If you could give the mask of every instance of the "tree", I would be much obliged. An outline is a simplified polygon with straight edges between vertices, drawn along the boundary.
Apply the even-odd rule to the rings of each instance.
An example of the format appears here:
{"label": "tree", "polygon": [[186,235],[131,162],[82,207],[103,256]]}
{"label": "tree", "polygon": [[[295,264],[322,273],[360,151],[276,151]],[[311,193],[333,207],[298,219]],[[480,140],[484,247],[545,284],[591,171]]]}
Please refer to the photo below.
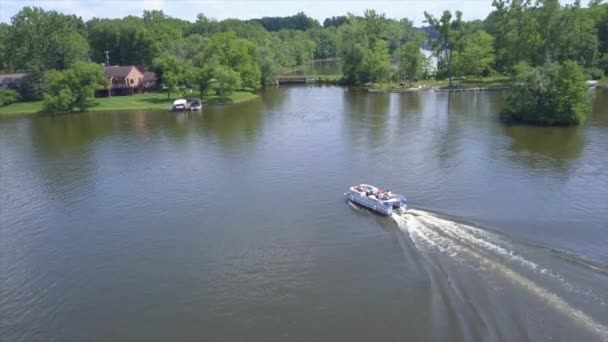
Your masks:
{"label": "tree", "polygon": [[558,33],[555,38],[554,49],[550,55],[557,61],[573,60],[585,67],[590,68],[597,61],[599,48],[598,33],[593,16],[588,9],[584,9],[580,7],[580,1],[576,1],[574,4],[566,6],[559,14],[559,20],[556,25]]}
{"label": "tree", "polygon": [[500,71],[510,71],[518,62],[535,63],[539,61],[538,52],[541,51],[542,38],[540,34],[540,25],[537,19],[533,14],[532,0],[494,0],[492,5],[496,8],[488,17],[485,21],[485,29],[496,39],[494,44],[496,59],[495,68]]}
{"label": "tree", "polygon": [[257,48],[258,55],[257,56],[257,62],[260,68],[261,84],[266,84],[270,82],[275,76],[279,74],[281,67],[278,56],[277,49],[273,48],[273,40],[269,39],[267,43]]}
{"label": "tree", "polygon": [[383,40],[377,40],[371,50],[367,50],[362,61],[362,68],[367,82],[375,82],[386,79],[391,69],[390,58],[388,51],[388,44]]}
{"label": "tree", "polygon": [[367,9],[365,11],[363,19],[361,23],[366,34],[368,46],[371,48],[375,45],[376,41],[383,38],[387,31],[389,25],[388,21],[383,13],[381,15],[374,10]]}
{"label": "tree", "polygon": [[409,87],[412,87],[412,80],[419,78],[422,73],[425,60],[425,55],[421,52],[421,48],[425,34],[420,33],[416,38],[401,46],[398,51],[397,54],[399,61],[399,73],[409,80]]}
{"label": "tree", "polygon": [[456,10],[456,17],[453,21],[451,11],[444,11],[440,19],[438,19],[426,12],[424,12],[426,22],[439,32],[439,38],[433,42],[433,47],[438,55],[442,54],[442,56],[447,64],[447,71],[449,82],[449,86],[452,87],[452,79],[453,73],[452,69],[454,51],[460,48],[461,39],[463,32],[462,12]]}
{"label": "tree", "polygon": [[199,34],[192,34],[185,38],[179,45],[176,52],[177,56],[185,60],[193,60],[204,47],[205,45],[209,44],[209,38],[203,36]]}
{"label": "tree", "polygon": [[320,59],[332,57],[335,57],[337,52],[337,32],[335,28],[319,28],[314,28],[307,31],[308,34],[315,43],[314,58]]}
{"label": "tree", "polygon": [[257,50],[254,44],[244,39],[237,38],[234,32],[215,33],[210,39],[209,42],[202,50],[197,58],[199,59],[199,67],[208,61],[212,61],[219,65],[223,65],[239,73],[240,83],[244,88],[257,89],[261,86],[261,73],[259,65],[257,63]]}
{"label": "tree", "polygon": [[281,50],[284,52],[283,57],[284,65],[290,67],[302,66],[312,59],[315,49],[315,42],[310,37],[310,36],[303,32],[294,30],[283,30],[276,33],[276,34],[281,41]]}
{"label": "tree", "polygon": [[154,69],[158,75],[160,81],[167,89],[168,100],[170,99],[172,93],[179,91],[179,86],[185,83],[184,62],[173,55],[166,54],[154,59],[153,64]]}
{"label": "tree", "polygon": [[193,71],[193,80],[198,87],[200,96],[203,97],[209,88],[212,80],[214,76],[215,69],[219,66],[219,62],[215,59],[205,59],[205,56],[201,53],[195,57],[194,62]]}
{"label": "tree", "polygon": [[217,81],[218,88],[217,91],[218,94],[222,103],[226,101],[228,95],[232,93],[235,89],[240,87],[241,80],[238,72],[229,68],[230,67],[220,65],[215,68],[214,72],[214,76]]}
{"label": "tree", "polygon": [[348,23],[348,17],[346,16],[333,16],[330,18],[326,18],[323,23],[323,27],[325,28],[334,27],[338,27],[344,24]]}
{"label": "tree", "polygon": [[84,36],[86,32],[84,24],[81,19],[74,16],[67,16],[54,11],[45,11],[40,8],[25,7],[12,18],[11,25],[5,46],[8,62],[15,70],[40,70],[44,71],[52,69],[64,70],[76,62],[86,60],[89,49],[88,43]]}
{"label": "tree", "polygon": [[588,93],[584,75],[580,66],[572,61],[567,61],[560,65],[556,63],[547,63],[542,66],[534,68],[521,67],[521,73],[517,78],[518,84],[510,90],[507,97],[505,109],[501,113],[501,120],[509,122],[517,122],[544,125],[567,125],[580,124],[585,118],[590,109]]}
{"label": "tree", "polygon": [[92,96],[94,91],[99,87],[104,86],[107,81],[104,75],[101,67],[97,64],[93,64],[81,62],[77,62],[70,68],[63,71],[51,70],[46,73],[46,93],[43,104],[43,111],[51,113],[63,113],[79,111],[84,111],[90,106],[86,99]]}
{"label": "tree", "polygon": [[295,15],[286,17],[264,17],[260,19],[254,19],[250,21],[256,22],[261,24],[265,29],[272,32],[286,29],[290,30],[294,30],[305,31],[314,27],[318,27],[319,23],[314,19],[308,16],[302,12],[300,12]]}
{"label": "tree", "polygon": [[560,31],[559,23],[560,19],[560,5],[559,0],[537,0],[537,6],[533,14],[538,22],[538,30],[542,38],[540,41],[539,51],[537,55],[536,65],[540,64],[550,60],[556,60],[557,50],[557,46],[560,36],[563,32]]}
{"label": "tree", "polygon": [[6,70],[11,69],[10,63],[7,58],[6,44],[7,44],[8,37],[10,33],[10,26],[4,23],[0,23],[0,70]]}
{"label": "tree", "polygon": [[390,71],[390,66],[389,43],[382,37],[386,36],[385,31],[390,25],[383,14],[379,14],[372,10],[367,10],[363,18],[358,18],[353,16],[349,17],[348,24],[342,25],[338,30],[338,51],[343,60],[343,68],[344,79],[347,84],[362,84],[379,80],[385,78]]}
{"label": "tree", "polygon": [[91,57],[95,62],[102,63],[106,63],[106,50],[109,54],[109,61],[110,65],[141,65],[150,66],[154,57],[159,53],[156,49],[155,38],[145,26],[144,22],[141,18],[133,17],[127,17],[122,19],[93,19],[87,23],[89,33],[88,37],[92,52]]}
{"label": "tree", "polygon": [[493,45],[494,41],[493,37],[484,31],[480,30],[473,34],[466,37],[463,42],[462,51],[457,51],[454,55],[454,73],[461,76],[474,76],[480,78],[486,73],[489,73],[495,60]]}
{"label": "tree", "polygon": [[181,19],[173,18],[167,15],[161,10],[144,10],[143,15],[143,25],[145,29],[153,39],[149,47],[151,51],[152,57],[157,57],[165,51],[176,51],[181,42],[186,29],[189,24],[187,21]]}
{"label": "tree", "polygon": [[20,101],[20,95],[16,90],[12,89],[0,89],[0,107],[16,102]]}

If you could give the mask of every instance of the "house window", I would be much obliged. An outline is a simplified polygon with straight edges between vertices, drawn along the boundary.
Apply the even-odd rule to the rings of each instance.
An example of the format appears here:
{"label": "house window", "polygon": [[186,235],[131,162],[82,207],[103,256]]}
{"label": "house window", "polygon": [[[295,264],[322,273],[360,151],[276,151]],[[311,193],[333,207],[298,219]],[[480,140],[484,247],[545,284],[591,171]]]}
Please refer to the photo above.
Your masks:
{"label": "house window", "polygon": [[134,80],[132,79],[130,79],[130,84],[134,84]]}

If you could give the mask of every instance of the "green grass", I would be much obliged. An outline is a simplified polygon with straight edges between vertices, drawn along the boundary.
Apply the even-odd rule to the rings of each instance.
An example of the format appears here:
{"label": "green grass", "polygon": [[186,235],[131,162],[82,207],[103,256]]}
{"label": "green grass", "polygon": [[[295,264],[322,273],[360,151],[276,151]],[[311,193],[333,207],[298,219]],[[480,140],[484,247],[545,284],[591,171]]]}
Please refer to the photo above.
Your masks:
{"label": "green grass", "polygon": [[[110,98],[98,98],[90,99],[91,107],[87,110],[92,111],[127,110],[144,109],[166,109],[179,95],[173,95],[172,99],[168,99],[166,93],[161,92],[157,93],[152,93],[129,96],[114,96]],[[10,115],[34,113],[42,112],[42,101],[36,101],[34,102],[22,102],[0,107],[0,115]],[[229,95],[227,103],[235,103],[247,101],[258,96],[250,92],[242,91],[237,91]],[[204,103],[210,105],[220,104],[221,102],[218,95],[212,94],[206,94],[203,98]],[[195,93],[191,97],[198,97]]]}
{"label": "green grass", "polygon": [[[484,78],[482,80],[477,80],[472,78],[466,79],[453,79],[453,85],[452,89],[468,89],[482,87],[486,88],[507,87],[511,85],[512,81],[509,77],[503,76],[497,76]],[[418,82],[412,82],[412,88],[417,88],[418,86],[427,87],[432,87],[446,89],[450,89],[448,80],[422,80]],[[409,82],[406,81],[404,85],[401,85],[395,82],[389,83],[375,83],[369,88],[376,90],[402,90],[409,87]]]}
{"label": "green grass", "polygon": [[35,113],[40,111],[42,107],[42,101],[37,101],[35,102],[24,102],[14,103],[6,106],[0,107],[0,115],[7,115],[28,114]]}

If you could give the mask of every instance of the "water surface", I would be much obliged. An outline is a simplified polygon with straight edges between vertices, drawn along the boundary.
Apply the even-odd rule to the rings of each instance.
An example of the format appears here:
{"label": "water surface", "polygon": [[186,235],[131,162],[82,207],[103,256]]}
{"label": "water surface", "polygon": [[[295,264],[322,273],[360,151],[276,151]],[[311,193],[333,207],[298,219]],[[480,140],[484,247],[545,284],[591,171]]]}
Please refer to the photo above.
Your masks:
{"label": "water surface", "polygon": [[[205,108],[203,113],[170,114],[164,111],[105,112],[55,117],[20,117],[0,120],[0,341],[225,340],[253,340],[354,341],[375,340],[526,341],[607,341],[608,328],[608,93],[599,91],[594,97],[594,111],[583,127],[547,128],[502,125],[496,118],[504,103],[501,92],[458,93],[370,94],[338,87],[295,87],[268,88],[258,100],[224,107]],[[413,210],[403,216],[382,218],[345,204],[342,194],[352,183],[372,183],[407,195]]]}

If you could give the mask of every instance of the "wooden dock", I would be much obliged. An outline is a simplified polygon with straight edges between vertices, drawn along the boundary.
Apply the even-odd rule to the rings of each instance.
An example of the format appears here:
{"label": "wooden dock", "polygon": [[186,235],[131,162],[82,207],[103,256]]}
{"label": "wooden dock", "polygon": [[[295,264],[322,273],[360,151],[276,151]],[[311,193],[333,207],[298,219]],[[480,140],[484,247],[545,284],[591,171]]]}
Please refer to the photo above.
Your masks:
{"label": "wooden dock", "polygon": [[313,81],[313,77],[309,76],[302,76],[296,75],[294,76],[280,76],[276,77],[276,80],[278,84],[303,84],[310,83]]}

